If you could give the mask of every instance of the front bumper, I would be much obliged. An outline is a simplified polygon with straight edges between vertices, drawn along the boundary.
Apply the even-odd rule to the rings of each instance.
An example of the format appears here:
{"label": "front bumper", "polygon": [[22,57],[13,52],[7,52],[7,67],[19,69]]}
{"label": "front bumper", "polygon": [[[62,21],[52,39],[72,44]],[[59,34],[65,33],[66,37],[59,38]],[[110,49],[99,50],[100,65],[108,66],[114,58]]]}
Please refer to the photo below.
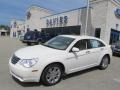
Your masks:
{"label": "front bumper", "polygon": [[113,49],[113,54],[120,54],[120,49]]}
{"label": "front bumper", "polygon": [[27,43],[37,43],[39,41],[35,40],[21,40],[22,42]]}
{"label": "front bumper", "polygon": [[32,72],[33,69],[27,68],[25,68],[17,64],[15,65],[9,62],[9,64],[10,74],[17,79],[22,82],[39,82],[40,78],[39,70],[38,72]]}

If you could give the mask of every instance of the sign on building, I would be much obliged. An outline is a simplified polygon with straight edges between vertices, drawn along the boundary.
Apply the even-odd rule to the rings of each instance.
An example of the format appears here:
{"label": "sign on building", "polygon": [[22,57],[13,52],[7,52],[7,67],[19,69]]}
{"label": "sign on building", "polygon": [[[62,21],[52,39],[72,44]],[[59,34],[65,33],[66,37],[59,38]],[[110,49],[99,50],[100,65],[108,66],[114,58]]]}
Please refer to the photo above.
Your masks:
{"label": "sign on building", "polygon": [[49,27],[57,27],[66,26],[68,22],[68,16],[59,16],[61,17],[57,17],[49,19],[46,20],[46,26]]}

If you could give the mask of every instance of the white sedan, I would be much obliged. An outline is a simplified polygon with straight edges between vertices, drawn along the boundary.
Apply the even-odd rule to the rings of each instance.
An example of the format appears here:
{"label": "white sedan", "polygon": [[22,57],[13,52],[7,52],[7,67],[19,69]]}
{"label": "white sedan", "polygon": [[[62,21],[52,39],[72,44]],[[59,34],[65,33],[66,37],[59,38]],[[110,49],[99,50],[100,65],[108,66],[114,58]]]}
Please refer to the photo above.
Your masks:
{"label": "white sedan", "polygon": [[110,46],[108,45],[103,41],[94,37],[86,36],[80,36],[64,35],[60,35],[50,40],[42,45],[31,46],[29,47],[23,48],[15,52],[14,54],[9,61],[10,74],[22,82],[38,82],[40,81],[44,83],[42,84],[49,85],[54,85],[60,81],[63,74],[68,74],[86,69],[97,66],[101,69],[103,70],[107,68],[110,63],[112,52]]}

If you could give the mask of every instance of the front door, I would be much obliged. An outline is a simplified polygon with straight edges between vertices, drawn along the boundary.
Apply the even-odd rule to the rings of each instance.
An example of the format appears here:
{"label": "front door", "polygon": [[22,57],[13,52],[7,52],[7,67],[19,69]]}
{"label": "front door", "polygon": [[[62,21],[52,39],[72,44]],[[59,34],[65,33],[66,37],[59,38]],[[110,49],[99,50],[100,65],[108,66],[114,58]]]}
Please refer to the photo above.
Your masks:
{"label": "front door", "polygon": [[86,48],[88,48],[87,44],[88,40],[84,39],[83,40],[79,40],[73,47],[79,48],[80,51],[78,52],[74,52],[70,51],[70,52],[67,57],[68,57],[67,60],[69,64],[70,68],[69,66],[69,72],[73,72],[81,70],[90,65],[91,65],[91,62],[92,64],[94,60],[89,58],[91,57],[91,53],[90,55],[91,51]]}

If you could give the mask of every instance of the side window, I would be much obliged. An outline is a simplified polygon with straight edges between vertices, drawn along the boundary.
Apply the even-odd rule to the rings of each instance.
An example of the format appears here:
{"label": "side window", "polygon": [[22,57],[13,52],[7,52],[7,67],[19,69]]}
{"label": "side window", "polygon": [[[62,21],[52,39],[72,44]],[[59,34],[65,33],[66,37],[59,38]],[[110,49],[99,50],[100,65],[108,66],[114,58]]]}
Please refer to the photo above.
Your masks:
{"label": "side window", "polygon": [[92,39],[91,41],[90,39],[90,46],[91,48],[95,48],[104,47],[105,45],[100,41]]}
{"label": "side window", "polygon": [[98,41],[99,43],[99,47],[104,47],[105,46],[102,42]]}
{"label": "side window", "polygon": [[73,47],[79,48],[79,50],[85,50],[87,47],[87,40],[81,40],[77,42]]}

